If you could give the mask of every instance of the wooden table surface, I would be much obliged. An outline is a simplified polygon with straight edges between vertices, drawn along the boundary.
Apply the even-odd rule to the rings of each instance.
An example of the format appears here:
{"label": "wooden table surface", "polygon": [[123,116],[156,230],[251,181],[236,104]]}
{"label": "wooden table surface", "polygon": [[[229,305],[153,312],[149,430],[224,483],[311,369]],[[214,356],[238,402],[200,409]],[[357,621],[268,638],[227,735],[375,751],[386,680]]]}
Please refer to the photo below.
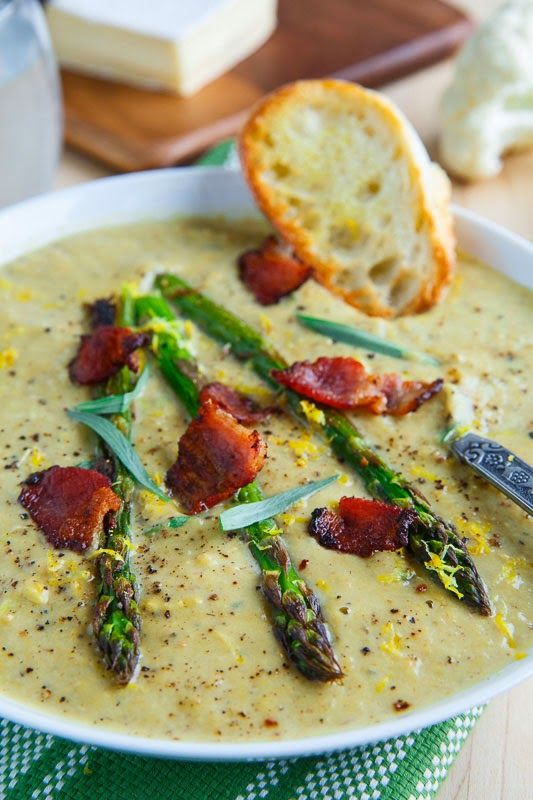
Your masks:
{"label": "wooden table surface", "polygon": [[[532,796],[533,762],[531,758],[533,706],[533,681],[529,681],[492,701],[479,721],[439,792],[438,800],[529,800]],[[456,203],[474,210],[529,238],[533,237],[533,154],[510,157],[506,162],[504,170],[498,178],[470,185],[454,184],[453,196]],[[435,154],[438,125],[438,100],[451,75],[451,64],[441,64],[384,88],[385,93],[397,102],[419,131],[431,153]],[[71,185],[109,174],[108,169],[68,150],[61,161],[57,182],[57,187]],[[457,4],[480,20],[498,5],[499,0],[457,0]],[[407,0],[418,3],[424,0]]]}

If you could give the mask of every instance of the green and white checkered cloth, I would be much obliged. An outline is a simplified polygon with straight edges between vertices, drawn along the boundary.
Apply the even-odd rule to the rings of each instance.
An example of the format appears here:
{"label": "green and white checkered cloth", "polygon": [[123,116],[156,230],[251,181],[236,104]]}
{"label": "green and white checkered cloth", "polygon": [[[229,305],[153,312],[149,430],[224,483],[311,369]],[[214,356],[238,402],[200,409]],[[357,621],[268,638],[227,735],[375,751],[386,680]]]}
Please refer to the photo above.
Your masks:
{"label": "green and white checkered cloth", "polygon": [[[163,760],[115,753],[91,746],[77,744],[31,730],[5,720],[0,720],[0,800],[286,800],[432,800],[482,709],[474,708],[470,712],[429,728],[373,745],[317,757],[233,764],[204,763]],[[198,163],[212,165],[235,164],[235,154],[231,142],[224,142],[205,155]]]}
{"label": "green and white checkered cloth", "polygon": [[431,800],[482,710],[473,709],[469,713],[425,730],[374,745],[319,757],[233,764],[215,764],[161,760],[114,753],[86,745],[82,746],[30,730],[3,720],[0,724],[0,799],[5,800],[149,800]]}

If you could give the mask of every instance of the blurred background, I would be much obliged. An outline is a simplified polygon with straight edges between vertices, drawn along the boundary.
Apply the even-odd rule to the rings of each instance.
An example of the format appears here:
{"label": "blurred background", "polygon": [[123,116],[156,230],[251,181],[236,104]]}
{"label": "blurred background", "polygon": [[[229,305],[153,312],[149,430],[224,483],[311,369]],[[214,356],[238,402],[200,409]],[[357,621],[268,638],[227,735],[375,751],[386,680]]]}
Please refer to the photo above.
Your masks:
{"label": "blurred background", "polygon": [[[480,22],[486,21],[502,5],[496,0],[301,0],[110,0],[0,0],[0,207],[59,186],[113,173],[192,163],[215,144],[236,134],[251,105],[263,94],[292,79],[333,75],[381,89],[395,101],[417,128],[431,154],[454,175],[456,200],[476,196],[479,175],[470,175],[452,148],[438,149],[443,130],[442,95],[454,78],[453,60]],[[484,180],[477,209],[530,236],[528,209],[494,210],[495,200],[531,177],[531,158],[518,154],[507,161],[502,175]],[[478,81],[469,91],[483,94],[487,88]],[[507,0],[513,6],[531,5],[530,0]],[[465,81],[465,69],[456,81]]]}

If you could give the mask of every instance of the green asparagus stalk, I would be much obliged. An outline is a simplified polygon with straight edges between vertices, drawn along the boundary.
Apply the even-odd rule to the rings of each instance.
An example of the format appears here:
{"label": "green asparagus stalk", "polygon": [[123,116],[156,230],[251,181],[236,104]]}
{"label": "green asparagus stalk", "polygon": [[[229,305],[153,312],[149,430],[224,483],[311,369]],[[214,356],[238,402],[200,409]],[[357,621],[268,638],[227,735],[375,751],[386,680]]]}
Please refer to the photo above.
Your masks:
{"label": "green asparagus stalk", "polygon": [[[342,672],[334,653],[329,634],[324,621],[318,599],[295,570],[277,524],[272,518],[252,524],[245,529],[250,550],[261,571],[263,594],[272,611],[274,631],[283,649],[301,673],[311,680],[329,681],[341,678]],[[161,372],[191,416],[196,416],[200,408],[195,363],[193,357],[174,332],[165,333],[163,327],[153,323],[154,319],[170,321],[176,319],[173,311],[162,297],[139,297],[136,302],[137,319],[151,319],[155,335],[154,350]],[[237,499],[242,503],[250,503],[264,499],[257,483],[253,482],[238,491]]]}
{"label": "green asparagus stalk", "polygon": [[[320,430],[338,458],[352,467],[362,480],[370,495],[397,505],[414,509],[418,516],[417,524],[411,527],[408,548],[416,560],[449,591],[484,615],[489,615],[492,610],[486,587],[465,545],[452,524],[440,518],[431,508],[429,504],[406,479],[390,467],[366,441],[354,424],[341,412],[313,403],[319,413],[313,416],[323,420]],[[287,363],[261,334],[227,310],[210,300],[174,274],[160,274],[154,284],[182,315],[192,320],[210,336],[229,348],[236,357],[248,361],[256,373],[271,387],[285,394],[290,408],[296,417],[306,424],[309,411],[308,403],[306,416],[301,404],[301,396],[277,383],[272,376],[272,370],[285,368]]]}
{"label": "green asparagus stalk", "polygon": [[[131,563],[131,543],[132,502],[135,485],[134,480],[119,460],[103,446],[104,455],[113,462],[113,489],[122,501],[121,508],[105,525],[97,561],[97,572],[99,576],[97,599],[92,621],[93,630],[98,646],[109,669],[113,671],[119,684],[127,684],[134,676],[140,656],[140,633],[141,621],[138,606],[138,587]],[[142,367],[137,374],[125,366],[107,382],[104,389],[104,395],[121,394],[132,391],[140,376]],[[116,324],[129,327],[133,325],[133,297],[125,290],[122,294],[117,311]],[[129,408],[110,417],[113,423],[129,440],[132,432],[132,412]]]}

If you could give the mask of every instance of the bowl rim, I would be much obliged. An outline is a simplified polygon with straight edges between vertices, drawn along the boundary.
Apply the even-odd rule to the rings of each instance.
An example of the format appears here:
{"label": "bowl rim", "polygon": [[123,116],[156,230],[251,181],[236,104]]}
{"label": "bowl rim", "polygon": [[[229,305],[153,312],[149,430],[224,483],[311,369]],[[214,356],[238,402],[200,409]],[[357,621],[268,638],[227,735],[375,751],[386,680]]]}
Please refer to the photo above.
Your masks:
{"label": "bowl rim", "polygon": [[[315,755],[365,745],[411,732],[448,719],[488,700],[533,675],[533,651],[526,658],[508,665],[497,673],[450,697],[416,711],[379,723],[340,732],[302,738],[252,742],[199,742],[133,736],[40,711],[35,707],[0,694],[0,716],[19,724],[77,742],[140,755],[179,759],[210,761],[237,761],[284,758]],[[161,185],[179,183],[183,176],[196,175],[192,182],[218,180],[243,183],[239,171],[216,167],[186,167],[102,178],[25,201],[0,211],[0,232],[9,230],[12,222],[29,215],[36,215],[48,206],[67,204],[92,193],[106,192],[109,186],[129,191],[133,184],[144,189]],[[531,284],[531,276],[524,272],[526,263],[533,262],[533,246],[525,239],[469,210],[452,206],[460,243],[467,242],[469,251],[476,250],[475,243],[479,242],[483,258],[496,268],[508,267],[509,260],[519,263],[512,277],[526,284]],[[69,233],[58,227],[57,235],[22,248],[18,252],[31,252],[35,247],[61,238]],[[70,233],[107,226],[103,219],[87,227],[70,222]],[[151,218],[150,197],[146,197],[146,213],[133,213],[130,223]],[[241,202],[241,217],[254,212],[250,204],[245,208]],[[107,221],[107,225],[127,224],[128,218]],[[170,217],[178,212],[169,205],[168,212],[156,218]],[[1,263],[11,260],[12,256],[0,258]]]}

